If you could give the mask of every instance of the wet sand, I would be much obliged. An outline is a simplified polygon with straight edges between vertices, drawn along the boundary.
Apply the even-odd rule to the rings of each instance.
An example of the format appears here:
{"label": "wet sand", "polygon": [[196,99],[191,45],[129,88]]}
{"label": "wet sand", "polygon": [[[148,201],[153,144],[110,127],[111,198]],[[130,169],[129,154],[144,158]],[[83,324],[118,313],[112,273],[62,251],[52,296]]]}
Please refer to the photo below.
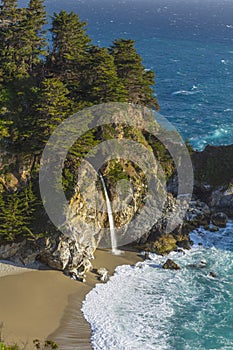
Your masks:
{"label": "wet sand", "polygon": [[[80,282],[74,281],[68,278],[58,271],[48,270],[25,272],[25,268],[19,275],[20,267],[14,272],[10,272],[18,274],[5,276],[0,278],[0,322],[3,322],[3,337],[7,343],[12,343],[16,342],[26,350],[34,349],[32,343],[33,339],[50,339],[58,343],[59,349],[64,350],[91,349],[90,340],[91,332],[90,325],[86,322],[80,309],[86,294],[99,282],[95,273],[89,273],[85,284]],[[122,255],[118,256],[113,255],[108,251],[98,250],[95,255],[96,259],[92,261],[94,270],[104,266],[112,275],[117,265],[128,264],[134,264],[142,258],[135,252],[125,251]],[[1,264],[0,266],[0,276],[1,274]]]}

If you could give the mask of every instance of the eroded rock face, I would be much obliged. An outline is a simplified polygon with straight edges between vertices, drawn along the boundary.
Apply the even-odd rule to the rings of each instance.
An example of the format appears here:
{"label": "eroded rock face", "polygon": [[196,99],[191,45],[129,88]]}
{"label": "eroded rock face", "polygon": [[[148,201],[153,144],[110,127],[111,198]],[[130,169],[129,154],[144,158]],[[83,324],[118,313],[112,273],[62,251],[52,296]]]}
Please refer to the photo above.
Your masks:
{"label": "eroded rock face", "polygon": [[215,208],[213,209],[221,211],[232,217],[233,217],[233,186],[230,184],[229,186],[221,187],[213,191],[210,197],[209,203],[210,207]]}
{"label": "eroded rock face", "polygon": [[25,184],[29,180],[31,176],[31,172],[34,167],[36,163],[39,163],[39,156],[30,154],[26,155],[17,154],[13,154],[6,152],[0,152],[0,191],[15,192],[20,186]]}
{"label": "eroded rock face", "polygon": [[85,276],[85,273],[91,269],[92,265],[90,261],[94,258],[93,253],[97,247],[89,244],[91,242],[84,242],[87,244],[83,244],[69,237],[62,235],[52,239],[48,239],[46,245],[45,249],[40,252],[39,260],[54,269],[60,270],[65,272],[69,276],[77,279]]}
{"label": "eroded rock face", "polygon": [[[143,207],[147,189],[143,179],[143,175],[132,163],[119,160],[113,164],[109,163],[101,170],[105,178],[114,212],[114,220],[117,228],[122,228],[121,233],[122,237],[132,234],[132,238],[140,250],[146,249],[161,254],[166,254],[178,247],[188,249],[191,245],[189,237],[190,232],[201,225],[205,228],[215,230],[226,225],[227,218],[225,214],[233,217],[233,189],[232,180],[233,148],[229,147],[209,147],[203,152],[195,152],[193,159],[196,181],[195,200],[191,202],[182,222],[171,232],[166,231],[167,226],[170,219],[175,220],[187,210],[185,199],[177,199],[172,195],[178,192],[177,178],[173,179],[168,187],[171,192],[167,194],[166,202],[162,210],[162,214],[157,221],[153,219],[153,210],[148,210],[145,214],[145,220],[139,225],[132,226],[129,233],[129,224],[137,212]],[[81,182],[77,183],[75,195],[71,198],[69,209],[67,213],[67,231],[50,238],[39,243],[39,239],[31,244],[25,242],[9,244],[0,247],[0,259],[8,259],[28,265],[38,259],[52,268],[61,270],[73,278],[84,279],[86,271],[90,270],[94,252],[100,244],[110,247],[110,238],[102,229],[109,226],[105,200],[101,186],[97,179],[87,182],[88,178],[93,179],[89,175],[90,169],[87,167],[82,170]],[[15,191],[30,178],[31,171],[38,161],[36,156],[22,156],[5,153],[0,155],[0,190],[11,192]],[[130,179],[133,191],[126,187],[123,199],[127,205],[116,212],[119,205],[118,183],[125,189],[125,179]],[[124,130],[118,126],[113,131],[113,138],[125,138]],[[133,140],[147,144],[143,134],[134,133],[132,129]],[[152,223],[146,234],[141,235],[145,223]],[[119,167],[125,176],[119,180],[116,173]],[[139,118],[139,128],[143,122]],[[214,226],[210,225],[211,219]],[[149,145],[148,150],[152,151]]]}
{"label": "eroded rock face", "polygon": [[25,242],[21,243],[11,243],[3,245],[0,246],[0,258],[1,260],[13,258],[22,248],[24,244],[25,246]]}
{"label": "eroded rock face", "polygon": [[35,241],[28,241],[24,240],[24,241],[17,243],[11,243],[5,244],[0,246],[0,260],[8,260],[14,263],[21,265],[28,266],[32,266],[37,260],[40,250],[40,244],[39,244]]}
{"label": "eroded rock face", "polygon": [[[159,254],[164,255],[180,247],[184,249],[191,249],[191,243],[189,233],[198,227],[202,226],[209,230],[211,218],[211,210],[207,204],[199,200],[190,202],[188,208],[185,199],[175,199],[170,192],[168,193],[168,197],[164,207],[162,216],[146,235],[145,235],[137,242],[139,248],[144,247],[142,248]],[[179,217],[183,218],[173,231],[166,233],[168,220],[171,218],[175,221]]]}
{"label": "eroded rock face", "polygon": [[197,197],[203,201],[206,202],[213,212],[220,211],[233,218],[233,145],[228,146],[208,146],[201,152],[194,152],[192,156],[195,178],[195,187],[194,192]]}

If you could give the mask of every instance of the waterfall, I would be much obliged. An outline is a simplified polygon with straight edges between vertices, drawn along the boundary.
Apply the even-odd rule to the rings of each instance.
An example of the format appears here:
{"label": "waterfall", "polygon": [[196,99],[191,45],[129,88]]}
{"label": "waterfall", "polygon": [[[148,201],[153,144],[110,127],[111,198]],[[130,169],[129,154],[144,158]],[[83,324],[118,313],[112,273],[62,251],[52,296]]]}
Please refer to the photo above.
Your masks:
{"label": "waterfall", "polygon": [[113,216],[111,204],[108,194],[105,182],[103,177],[101,173],[99,173],[99,176],[101,180],[103,186],[106,202],[107,207],[108,217],[110,228],[110,236],[111,240],[112,252],[113,254],[117,255],[121,252],[118,250],[117,249],[117,241],[115,231],[114,219]]}

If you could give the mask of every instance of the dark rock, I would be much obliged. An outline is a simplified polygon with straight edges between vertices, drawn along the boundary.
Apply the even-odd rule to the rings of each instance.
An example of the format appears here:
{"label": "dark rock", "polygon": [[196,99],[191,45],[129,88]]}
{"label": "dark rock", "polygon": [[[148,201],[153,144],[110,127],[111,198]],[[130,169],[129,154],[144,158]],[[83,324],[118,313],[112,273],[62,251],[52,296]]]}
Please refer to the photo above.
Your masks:
{"label": "dark rock", "polygon": [[185,254],[184,250],[180,248],[179,247],[176,251],[179,253],[181,253]]}
{"label": "dark rock", "polygon": [[171,259],[167,259],[167,261],[163,264],[162,268],[164,269],[175,270],[179,270],[181,269],[179,265],[172,260]]}
{"label": "dark rock", "polygon": [[150,259],[149,252],[144,252],[144,254],[143,258],[146,260]]}
{"label": "dark rock", "polygon": [[211,271],[209,274],[210,277],[217,278],[217,274]]}
{"label": "dark rock", "polygon": [[217,226],[213,225],[212,225],[207,229],[211,232],[217,232],[219,229]]}
{"label": "dark rock", "polygon": [[202,260],[198,263],[191,264],[187,265],[192,268],[200,269],[201,268],[205,268],[207,264],[208,263],[204,260]]}
{"label": "dark rock", "polygon": [[211,216],[211,220],[212,222],[215,226],[223,228],[226,227],[226,226],[228,219],[227,215],[221,212],[217,212],[219,213],[216,213]]}
{"label": "dark rock", "polygon": [[177,246],[184,249],[190,250],[191,248],[191,244],[190,240],[186,239],[183,240],[178,242],[177,241]]}

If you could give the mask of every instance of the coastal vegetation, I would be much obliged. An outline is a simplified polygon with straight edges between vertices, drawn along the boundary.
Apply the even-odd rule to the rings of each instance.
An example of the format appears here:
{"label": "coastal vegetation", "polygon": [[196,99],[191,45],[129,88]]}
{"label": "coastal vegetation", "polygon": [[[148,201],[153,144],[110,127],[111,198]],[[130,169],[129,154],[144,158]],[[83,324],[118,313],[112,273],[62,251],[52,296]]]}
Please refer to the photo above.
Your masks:
{"label": "coastal vegetation", "polygon": [[[58,345],[52,341],[49,340],[45,341],[43,345],[40,344],[42,343],[38,340],[34,340],[36,341],[33,341],[34,347],[35,345],[35,350],[45,350],[58,349]],[[6,345],[4,342],[0,341],[0,350],[21,350],[21,349],[17,344],[13,345]]]}
{"label": "coastal vegetation", "polygon": [[[50,136],[59,124],[68,117],[86,107],[108,102],[127,102],[152,107],[158,111],[159,107],[154,92],[154,73],[150,70],[146,70],[142,62],[142,58],[137,52],[133,40],[116,39],[109,48],[95,46],[86,32],[86,23],[81,20],[77,14],[64,11],[52,15],[50,31],[45,31],[44,26],[49,20],[42,0],[30,0],[26,8],[19,8],[16,0],[2,0],[0,12],[0,140],[3,157],[1,162],[0,177],[0,243],[24,240],[32,240],[40,235],[45,236],[56,231],[44,212],[39,192],[38,181],[39,160],[44,147]],[[97,144],[103,140],[110,139],[114,133],[114,128],[104,127],[100,130],[94,129],[86,133],[81,140],[77,141],[69,152],[63,173],[63,185],[68,197],[72,197],[77,166],[84,155]],[[122,173],[116,163],[111,169],[111,177],[116,181],[118,177],[122,178]],[[18,171],[19,167],[27,167],[23,175],[19,180]],[[125,134],[133,135],[135,131],[125,130]],[[10,161],[8,155],[13,155],[14,159]],[[145,136],[139,136],[145,141]]]}

